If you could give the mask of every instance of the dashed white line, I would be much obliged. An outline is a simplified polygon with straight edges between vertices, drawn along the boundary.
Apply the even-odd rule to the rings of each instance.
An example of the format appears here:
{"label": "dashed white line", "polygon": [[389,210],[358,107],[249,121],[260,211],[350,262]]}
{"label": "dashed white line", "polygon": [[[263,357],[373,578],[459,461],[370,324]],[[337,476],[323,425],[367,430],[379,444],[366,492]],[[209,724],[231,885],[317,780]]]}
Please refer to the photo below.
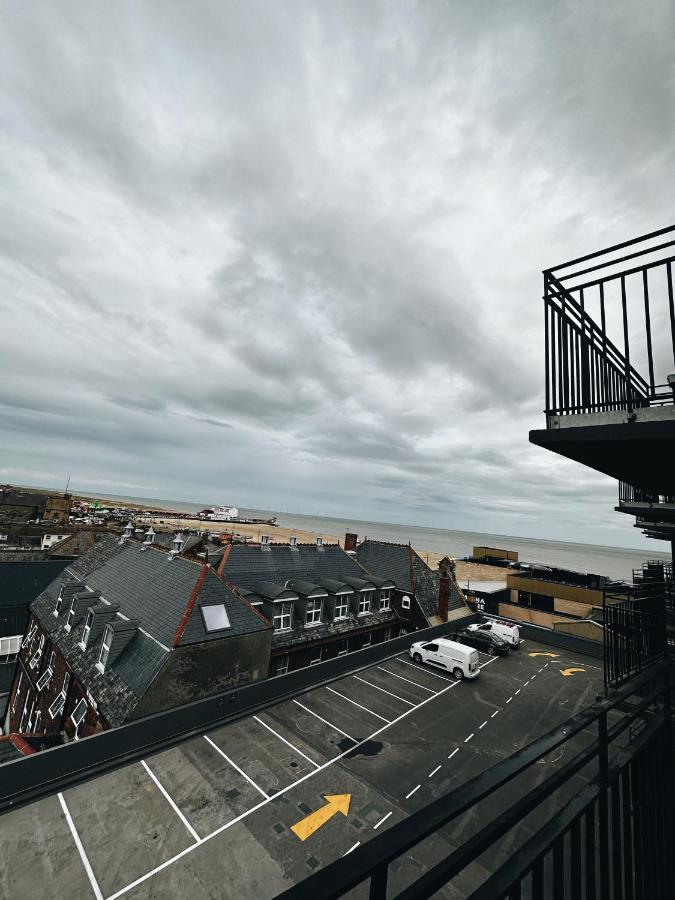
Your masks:
{"label": "dashed white line", "polygon": [[416,705],[415,704],[395,694],[356,675],[353,676],[353,677],[363,683],[370,686],[375,689],[380,691],[412,707]]}
{"label": "dashed white line", "polygon": [[199,843],[199,836],[175,802],[168,793],[155,774],[144,760],[141,760],[141,764],[172,808],[195,841]]}
{"label": "dashed white line", "polygon": [[385,815],[377,824],[373,826],[374,830],[375,830],[381,826],[393,813],[393,811],[391,811]]}
{"label": "dashed white line", "polygon": [[405,799],[410,799],[411,796],[415,794],[416,791],[420,789],[421,785],[422,784],[419,784],[414,788],[407,794]]}
{"label": "dashed white line", "polygon": [[293,702],[307,712],[333,729],[356,743],[355,738],[348,734],[338,727],[322,717],[298,701],[293,698]]}
{"label": "dashed white line", "polygon": [[87,857],[65,801],[62,792],[58,796],[62,809],[78,851],[95,896],[97,900],[103,900],[103,896],[99,887],[91,866]]}
{"label": "dashed white line", "polygon": [[235,763],[228,757],[225,753],[208,735],[204,735],[204,739],[234,768],[263,796],[268,800],[270,799],[269,795],[258,785]]}
{"label": "dashed white line", "polygon": [[256,715],[252,717],[261,725],[273,734],[280,740],[306,760],[317,768],[319,768],[319,764],[314,761],[302,751],[287,740]]}
{"label": "dashed white line", "polygon": [[361,843],[362,842],[358,841],[348,850],[342,855],[344,856],[348,855],[350,853],[358,847]]}
{"label": "dashed white line", "polygon": [[530,682],[530,679],[529,679],[525,681],[523,686],[527,686]]}
{"label": "dashed white line", "polygon": [[521,689],[519,689],[515,691],[514,696],[518,695],[520,693]]}
{"label": "dashed white line", "polygon": [[433,777],[440,769],[441,767],[440,763],[433,771],[429,773],[428,777],[430,778]]}
{"label": "dashed white line", "polygon": [[530,681],[531,680],[534,680],[536,677],[536,673],[534,673],[531,677]]}
{"label": "dashed white line", "polygon": [[452,751],[452,753],[448,755],[448,759],[450,759],[458,752],[459,748],[456,748],[456,749]]}
{"label": "dashed white line", "polygon": [[416,682],[392,672],[380,666],[376,667],[386,673],[401,680],[405,681],[418,687],[434,695],[436,692],[429,688]]}
{"label": "dashed white line", "polygon": [[540,668],[538,671],[539,673],[543,672],[544,668],[544,667]]}
{"label": "dashed white line", "polygon": [[486,724],[487,726],[488,720],[485,720],[479,727],[479,730],[481,730]]}
{"label": "dashed white line", "polygon": [[494,718],[500,711],[501,710],[497,709],[491,714],[491,718]]}
{"label": "dashed white line", "polygon": [[506,700],[506,704],[510,703],[512,701],[513,697],[513,695]]}
{"label": "dashed white line", "polygon": [[371,710],[330,687],[326,687],[326,690],[338,696],[357,707],[383,721],[390,724],[392,720],[390,720]]}
{"label": "dashed white line", "polygon": [[466,739],[465,737],[464,743],[466,743],[470,741],[474,736],[474,733],[471,733]]}

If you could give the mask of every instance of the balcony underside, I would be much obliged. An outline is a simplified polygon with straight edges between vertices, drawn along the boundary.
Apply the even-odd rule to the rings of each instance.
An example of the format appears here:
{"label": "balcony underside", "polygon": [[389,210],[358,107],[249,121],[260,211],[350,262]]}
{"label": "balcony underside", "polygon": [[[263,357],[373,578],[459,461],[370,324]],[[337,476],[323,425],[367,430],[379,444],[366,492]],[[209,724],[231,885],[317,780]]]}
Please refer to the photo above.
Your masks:
{"label": "balcony underside", "polygon": [[621,512],[634,516],[641,521],[647,523],[670,523],[675,529],[675,504],[667,504],[657,503],[651,504],[643,502],[621,502],[614,510]]}
{"label": "balcony underside", "polygon": [[664,421],[649,421],[615,424],[603,424],[530,431],[530,442],[622,481],[648,491],[666,495],[675,494],[675,420],[671,419]]}

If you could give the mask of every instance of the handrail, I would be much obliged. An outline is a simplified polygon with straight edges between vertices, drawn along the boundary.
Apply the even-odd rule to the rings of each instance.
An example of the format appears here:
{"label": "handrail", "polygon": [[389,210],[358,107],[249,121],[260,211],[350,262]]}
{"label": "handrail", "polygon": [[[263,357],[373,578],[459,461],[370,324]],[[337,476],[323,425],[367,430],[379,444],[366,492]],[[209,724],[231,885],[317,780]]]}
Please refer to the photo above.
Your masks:
{"label": "handrail", "polygon": [[675,225],[671,225],[666,227],[594,252],[543,270],[545,272],[552,272],[606,254],[657,237],[670,232],[675,231]]}

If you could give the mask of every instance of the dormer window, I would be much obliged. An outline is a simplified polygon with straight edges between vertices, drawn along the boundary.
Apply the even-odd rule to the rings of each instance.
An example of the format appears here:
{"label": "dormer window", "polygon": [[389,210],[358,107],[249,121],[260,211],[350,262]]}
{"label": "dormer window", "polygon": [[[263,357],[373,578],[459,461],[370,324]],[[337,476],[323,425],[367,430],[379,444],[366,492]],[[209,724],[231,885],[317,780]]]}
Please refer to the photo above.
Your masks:
{"label": "dormer window", "polygon": [[60,613],[63,602],[65,585],[62,584],[59,592],[53,612],[53,615],[57,618]]}
{"label": "dormer window", "polygon": [[372,591],[362,591],[359,598],[358,615],[365,615],[371,612]]}
{"label": "dormer window", "polygon": [[273,620],[274,630],[279,631],[287,630],[291,628],[292,623],[293,601],[280,601],[275,603]]}
{"label": "dormer window", "polygon": [[306,607],[306,620],[305,618],[306,625],[316,625],[321,623],[322,615],[322,609],[323,603],[321,599],[308,599]]}
{"label": "dormer window", "polygon": [[344,619],[348,617],[349,596],[346,594],[336,595],[334,611],[334,619]]}
{"label": "dormer window", "polygon": [[97,664],[97,668],[102,672],[104,671],[107,663],[114,635],[114,631],[111,625],[107,624],[104,631],[101,648]]}
{"label": "dormer window", "polygon": [[87,614],[83,630],[82,639],[80,643],[80,648],[85,649],[86,648],[91,630],[92,625],[94,616],[93,610],[89,609]]}
{"label": "dormer window", "polygon": [[380,592],[380,611],[387,611],[391,609],[391,589],[381,589]]}
{"label": "dormer window", "polygon": [[76,598],[75,594],[72,598],[67,616],[65,627],[66,632],[70,632],[74,621],[75,616]]}

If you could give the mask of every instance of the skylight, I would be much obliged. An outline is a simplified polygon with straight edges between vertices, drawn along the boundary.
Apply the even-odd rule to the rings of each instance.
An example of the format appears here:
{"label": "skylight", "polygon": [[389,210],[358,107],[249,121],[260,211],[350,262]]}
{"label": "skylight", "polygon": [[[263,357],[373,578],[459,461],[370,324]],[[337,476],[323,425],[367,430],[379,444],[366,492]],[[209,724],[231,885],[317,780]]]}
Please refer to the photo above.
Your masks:
{"label": "skylight", "polygon": [[211,632],[226,629],[231,627],[227,613],[224,604],[202,606],[202,613],[207,632]]}

